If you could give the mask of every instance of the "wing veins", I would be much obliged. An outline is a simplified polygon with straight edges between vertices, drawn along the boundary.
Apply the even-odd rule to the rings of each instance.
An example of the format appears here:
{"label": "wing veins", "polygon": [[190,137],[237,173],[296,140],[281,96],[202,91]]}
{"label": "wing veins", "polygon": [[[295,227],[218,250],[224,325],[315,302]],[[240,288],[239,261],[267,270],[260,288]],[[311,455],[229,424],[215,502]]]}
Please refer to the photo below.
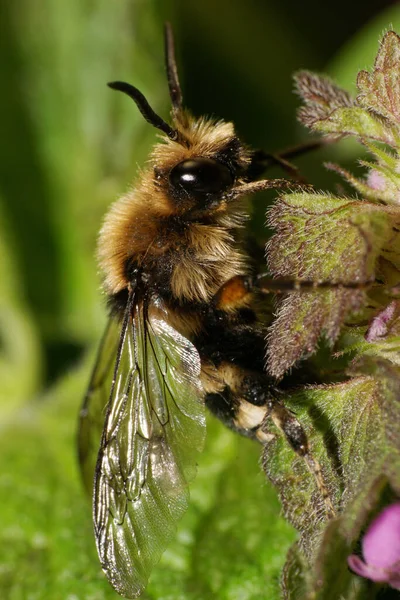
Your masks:
{"label": "wing veins", "polygon": [[126,337],[133,304],[134,295],[134,291],[131,291],[128,298],[127,305],[125,311],[121,329],[121,334],[118,347],[113,377],[112,384],[110,392],[109,400],[106,409],[105,422],[109,415],[111,407],[110,405],[113,396],[118,374],[122,356],[123,347]]}
{"label": "wing veins", "polygon": [[[175,397],[171,390],[167,381],[166,377],[163,372],[153,345],[151,337],[149,335],[149,341],[152,347],[154,356],[160,371],[163,375],[163,385],[168,391],[173,403],[179,412],[184,415],[178,404],[176,402]],[[161,426],[167,425],[170,421],[169,408],[167,403],[165,403],[167,410],[168,416],[167,420],[163,423],[158,419]],[[168,356],[165,353],[166,367],[166,371],[168,372],[167,364],[173,364],[169,360]],[[153,331],[154,338],[156,336],[150,322],[150,326]],[[157,417],[158,418],[157,413],[155,413]]]}
{"label": "wing veins", "polygon": [[[197,365],[199,360],[195,348],[161,318],[159,325],[149,310],[153,305],[158,308],[157,299],[149,300],[131,289],[125,308],[112,378],[108,402],[102,405],[105,409],[104,427],[95,469],[95,483],[93,508],[98,552],[102,566],[111,583],[121,595],[132,597],[145,587],[152,566],[158,559],[187,505],[188,497],[187,484],[193,478],[196,465],[193,451],[189,453],[190,459],[181,451],[185,438],[180,428],[189,426],[188,419],[196,438],[196,452],[200,451],[205,429],[204,416],[200,407],[193,403],[198,390],[191,365]],[[191,404],[186,414],[176,402],[186,402],[186,397]],[[160,529],[155,526],[160,518]]]}
{"label": "wing veins", "polygon": [[[162,375],[163,382],[165,383],[165,378],[155,350],[151,336],[148,333],[147,329],[152,329],[153,336],[155,337],[155,333],[148,318],[148,308],[147,303],[144,308],[143,331],[145,354],[147,356],[148,348],[148,342],[150,344],[155,361],[159,370]],[[155,416],[162,429],[170,422],[170,418],[168,405],[164,400],[163,403],[167,414],[167,418],[165,422],[162,422],[157,412],[154,407],[149,390],[150,387],[148,377],[146,371],[146,376],[144,382],[146,389],[147,396],[150,403],[152,412]]]}

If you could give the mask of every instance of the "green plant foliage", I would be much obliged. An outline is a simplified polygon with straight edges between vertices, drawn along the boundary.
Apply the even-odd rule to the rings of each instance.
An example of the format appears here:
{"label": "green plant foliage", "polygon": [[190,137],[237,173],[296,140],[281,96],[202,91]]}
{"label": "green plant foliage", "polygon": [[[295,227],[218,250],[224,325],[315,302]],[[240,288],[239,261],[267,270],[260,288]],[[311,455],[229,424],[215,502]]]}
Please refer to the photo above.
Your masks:
{"label": "green plant foliage", "polygon": [[396,31],[400,31],[400,6],[396,3],[391,3],[388,7],[384,9],[372,19],[368,20],[351,39],[347,41],[330,62],[325,71],[336,81],[347,90],[355,91],[356,87],[355,75],[361,68],[365,68],[372,64],[376,55],[376,48],[377,40],[389,29]]}
{"label": "green plant foliage", "polygon": [[[94,544],[89,498],[83,494],[74,448],[76,418],[80,401],[80,391],[86,384],[88,363],[83,368],[73,373],[46,397],[41,408],[33,406],[22,408],[3,429],[0,445],[2,468],[0,479],[0,504],[3,508],[0,517],[0,597],[15,600],[30,598],[34,600],[73,596],[96,600],[119,598],[102,575]],[[239,596],[247,600],[255,600],[267,592],[269,598],[279,598],[278,578],[285,552],[294,537],[293,529],[279,516],[280,508],[274,490],[264,484],[258,465],[258,450],[247,440],[236,438],[211,418],[208,427],[208,442],[199,464],[199,475],[191,491],[191,506],[178,530],[177,538],[165,553],[159,566],[155,569],[144,598],[162,600],[174,598],[200,599],[218,592],[221,598],[231,599]]]}
{"label": "green plant foliage", "polygon": [[286,515],[301,533],[300,541],[289,553],[282,583],[285,598],[330,600],[377,597],[379,588],[352,575],[347,566],[346,557],[354,551],[359,537],[374,512],[400,494],[400,399],[398,274],[400,270],[399,236],[400,222],[398,165],[400,152],[398,94],[400,83],[400,36],[390,31],[383,37],[372,73],[361,71],[357,79],[359,94],[355,100],[326,78],[305,72],[296,75],[297,87],[305,103],[299,114],[301,121],[313,130],[329,135],[354,136],[367,147],[375,162],[361,161],[367,172],[366,178],[358,179],[341,167],[328,165],[346,179],[360,194],[359,198],[308,193],[285,195],[270,211],[270,221],[276,232],[267,249],[270,268],[275,274],[315,280],[352,281],[370,281],[373,275],[378,280],[366,290],[368,298],[345,289],[291,295],[278,306],[277,317],[271,327],[268,354],[270,370],[279,377],[302,356],[314,351],[322,332],[331,346],[336,342],[340,354],[348,357],[346,377],[338,383],[327,382],[322,386],[313,386],[292,396],[287,402],[306,425],[314,457],[320,462],[326,486],[337,511],[337,518],[324,525],[320,497],[316,496],[312,477],[298,458],[291,458],[280,440],[273,440],[264,459],[266,472],[279,489]]}
{"label": "green plant foliage", "polygon": [[[267,247],[270,270],[277,276],[288,276],[317,281],[369,281],[374,272],[376,264],[392,237],[391,216],[374,204],[346,198],[340,198],[319,194],[292,194],[283,197],[269,212],[269,223],[277,232],[271,239]],[[361,306],[364,294],[341,289],[311,292],[305,298],[304,293],[290,294],[282,304],[270,330],[268,347],[269,371],[277,377],[281,377],[302,355],[313,351],[322,333],[332,342],[337,338],[344,320],[350,308],[355,309]]]}
{"label": "green plant foliage", "polygon": [[[0,112],[4,117],[0,155],[0,422],[0,600],[105,600],[118,598],[101,572],[94,542],[90,504],[79,476],[76,455],[77,417],[93,359],[81,361],[82,350],[100,337],[105,318],[94,257],[96,235],[106,208],[135,178],[154,141],[154,133],[132,106],[104,87],[108,79],[127,79],[139,87],[157,111],[167,119],[168,103],[162,56],[162,23],[167,17],[175,24],[181,62],[188,61],[183,81],[189,108],[234,119],[240,134],[251,143],[275,150],[293,141],[295,98],[290,93],[289,70],[327,59],[321,25],[314,30],[322,37],[319,46],[274,2],[253,2],[191,3],[91,0],[2,2],[0,62],[5,83],[0,100]],[[279,377],[304,356],[315,352],[322,332],[329,340],[311,359],[323,383],[287,396],[287,403],[305,426],[314,457],[319,460],[338,518],[326,526],[324,504],[304,461],[296,457],[271,424],[275,439],[264,449],[263,464],[274,486],[266,481],[259,462],[259,448],[246,439],[240,439],[209,418],[205,451],[199,461],[197,479],[191,487],[191,503],[173,542],[153,571],[143,598],[150,600],[262,600],[325,600],[378,598],[378,589],[348,572],[345,558],[357,549],[358,538],[378,509],[400,492],[398,410],[400,330],[399,305],[386,290],[398,283],[400,241],[397,233],[399,197],[399,111],[392,91],[398,87],[398,40],[391,33],[371,74],[360,74],[357,100],[326,79],[308,74],[308,80],[318,87],[319,106],[313,105],[309,122],[316,131],[336,136],[353,134],[369,152],[366,178],[357,177],[341,166],[331,165],[356,190],[357,198],[325,193],[287,194],[269,215],[277,234],[269,248],[271,270],[277,275],[324,279],[364,280],[376,274],[387,285],[360,292],[337,290],[286,299],[270,334],[269,367]],[[264,205],[256,201],[254,225],[264,235]],[[270,39],[274,52],[260,52],[259,39]],[[214,87],[223,86],[224,94],[214,99]],[[360,50],[362,68],[369,63]]]}

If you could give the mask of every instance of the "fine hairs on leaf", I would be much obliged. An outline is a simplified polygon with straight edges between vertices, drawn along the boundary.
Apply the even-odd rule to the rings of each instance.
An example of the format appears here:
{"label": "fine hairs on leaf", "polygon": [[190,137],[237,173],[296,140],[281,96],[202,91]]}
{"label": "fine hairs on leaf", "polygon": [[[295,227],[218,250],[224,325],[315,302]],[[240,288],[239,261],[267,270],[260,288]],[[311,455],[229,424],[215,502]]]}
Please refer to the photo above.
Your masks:
{"label": "fine hairs on leaf", "polygon": [[395,123],[400,124],[400,81],[398,75],[398,69],[400,62],[400,38],[395,32],[389,31],[385,36],[377,55],[372,73],[365,71],[360,71],[357,77],[357,85],[359,92],[357,99],[358,105],[386,118]]}
{"label": "fine hairs on leaf", "polygon": [[264,455],[264,469],[278,489],[286,516],[300,532],[299,540],[289,553],[282,577],[282,592],[285,599],[307,600],[314,597],[322,600],[381,598],[379,587],[351,572],[346,557],[360,552],[360,537],[375,513],[400,496],[400,313],[399,309],[400,271],[400,37],[392,30],[383,36],[372,71],[362,71],[356,76],[358,95],[354,98],[326,77],[306,72],[296,73],[296,88],[304,104],[299,111],[299,119],[306,127],[327,137],[354,136],[373,158],[358,162],[365,170],[365,177],[358,178],[340,165],[326,164],[356,190],[357,196],[315,192],[284,194],[269,211],[268,221],[275,231],[266,251],[270,271],[277,277],[339,281],[373,281],[363,292],[341,289],[289,294],[277,301],[275,318],[269,330],[267,353],[268,370],[274,377],[298,381],[303,372],[312,373],[315,383],[293,392],[290,387],[285,402],[302,420],[337,510],[337,518],[325,524],[309,486],[310,476],[299,462],[288,454],[279,440],[273,440]]}
{"label": "fine hairs on leaf", "polygon": [[315,122],[325,119],[335,110],[342,107],[351,107],[355,104],[349,93],[339,87],[328,77],[321,75],[317,75],[307,71],[301,71],[294,76],[296,93],[307,103],[298,110],[298,119],[306,126],[311,128]]}

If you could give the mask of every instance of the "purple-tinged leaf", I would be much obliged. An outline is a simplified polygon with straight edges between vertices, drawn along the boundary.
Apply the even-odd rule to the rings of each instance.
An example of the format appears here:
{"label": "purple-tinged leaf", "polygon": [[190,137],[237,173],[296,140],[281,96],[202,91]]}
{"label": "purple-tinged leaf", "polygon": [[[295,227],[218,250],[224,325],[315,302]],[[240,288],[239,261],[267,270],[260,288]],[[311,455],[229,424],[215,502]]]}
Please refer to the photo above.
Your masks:
{"label": "purple-tinged leaf", "polygon": [[360,93],[357,97],[357,101],[360,106],[381,116],[400,126],[400,38],[394,31],[388,31],[383,38],[377,55],[372,73],[365,71],[359,72],[357,79],[357,85]]}
{"label": "purple-tinged leaf", "polygon": [[300,97],[304,100],[305,105],[299,109],[298,116],[300,121],[306,126],[311,128],[319,121],[327,119],[337,108],[352,107],[354,102],[349,93],[336,85],[330,78],[307,71],[301,71],[294,75],[295,88]]}
{"label": "purple-tinged leaf", "polygon": [[[391,235],[390,216],[381,207],[371,203],[342,198],[334,198],[320,194],[304,194],[284,195],[269,213],[269,223],[277,231],[267,246],[267,256],[270,270],[275,276],[322,281],[342,282],[369,281],[374,274],[379,256]],[[269,372],[279,378],[301,357],[313,352],[323,332],[332,344],[337,338],[344,321],[350,311],[356,311],[362,307],[364,296],[362,291],[339,288],[331,290],[291,293],[280,303],[276,318],[269,332],[267,356]]]}

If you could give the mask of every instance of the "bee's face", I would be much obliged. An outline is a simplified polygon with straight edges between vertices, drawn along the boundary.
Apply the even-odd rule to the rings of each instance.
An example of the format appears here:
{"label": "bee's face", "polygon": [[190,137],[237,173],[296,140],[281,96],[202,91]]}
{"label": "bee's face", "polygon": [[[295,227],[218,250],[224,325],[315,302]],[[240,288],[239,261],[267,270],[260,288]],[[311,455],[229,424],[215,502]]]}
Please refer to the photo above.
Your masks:
{"label": "bee's face", "polygon": [[173,212],[184,214],[189,218],[222,210],[233,189],[242,181],[249,164],[249,152],[236,136],[232,124],[221,121],[216,122],[204,119],[199,122],[188,115],[185,131],[185,143],[178,142],[157,144],[152,155],[155,181]]}
{"label": "bee's face", "polygon": [[[124,92],[134,100],[145,119],[164,134],[164,143],[157,144],[152,153],[154,172],[154,182],[158,191],[163,193],[166,206],[177,214],[196,215],[210,211],[215,211],[226,205],[226,194],[244,174],[250,163],[251,158],[248,151],[235,135],[233,124],[201,118],[195,120],[182,106],[182,98],[178,81],[174,56],[167,57],[168,78],[172,103],[172,127],[154,112],[141,92],[130,84],[118,81],[109,83],[110,88]],[[167,39],[167,52],[173,52],[171,39]]]}

